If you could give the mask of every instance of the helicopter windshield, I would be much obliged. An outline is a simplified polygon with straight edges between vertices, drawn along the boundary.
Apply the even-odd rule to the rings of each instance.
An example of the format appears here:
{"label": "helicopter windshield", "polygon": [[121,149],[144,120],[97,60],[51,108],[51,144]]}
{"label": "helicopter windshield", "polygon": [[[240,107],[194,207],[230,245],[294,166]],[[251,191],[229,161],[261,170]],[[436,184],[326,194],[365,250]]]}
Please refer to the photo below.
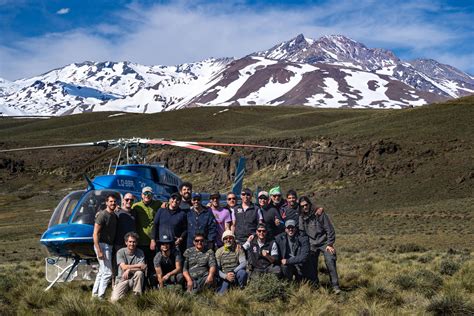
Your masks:
{"label": "helicopter windshield", "polygon": [[80,205],[75,213],[71,223],[94,225],[96,213],[106,208],[105,202],[106,198],[109,194],[113,194],[117,199],[117,205],[121,205],[121,196],[118,192],[114,191],[106,190],[91,190],[85,194],[82,200]]}
{"label": "helicopter windshield", "polygon": [[55,209],[48,226],[49,227],[59,224],[66,223],[68,222],[73,211],[78,202],[83,195],[84,191],[74,191],[69,194],[65,197],[63,199],[58,205]]}

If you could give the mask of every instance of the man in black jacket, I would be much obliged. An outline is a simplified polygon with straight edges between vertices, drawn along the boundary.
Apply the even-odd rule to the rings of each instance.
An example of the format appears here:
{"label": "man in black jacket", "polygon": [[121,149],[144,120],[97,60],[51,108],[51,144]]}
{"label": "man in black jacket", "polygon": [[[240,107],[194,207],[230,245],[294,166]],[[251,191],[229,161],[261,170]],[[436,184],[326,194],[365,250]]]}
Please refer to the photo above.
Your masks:
{"label": "man in black jacket", "polygon": [[[304,196],[299,199],[300,212],[299,225],[300,231],[304,231],[308,235],[310,244],[310,255],[316,266],[316,274],[318,270],[319,253],[324,255],[326,266],[328,270],[334,292],[338,295],[341,291],[339,285],[336,263],[336,251],[334,247],[335,239],[335,230],[328,216],[325,212],[319,212],[313,209],[312,204],[309,198]],[[316,281],[318,281],[317,274],[316,276]]]}
{"label": "man in black jacket", "polygon": [[252,203],[252,191],[248,188],[242,190],[241,197],[242,203],[236,210],[234,214],[235,218],[235,235],[237,243],[241,244],[245,243],[248,237],[254,233],[259,223],[263,223],[263,218],[260,210],[257,206]]}
{"label": "man in black jacket", "polygon": [[275,238],[275,242],[278,248],[279,258],[282,274],[287,279],[292,282],[293,278],[297,281],[308,280],[316,283],[316,275],[315,266],[311,261],[309,256],[310,254],[310,250],[309,241],[307,236],[299,232],[295,221],[291,219],[286,221],[285,226],[285,232],[279,235]]}

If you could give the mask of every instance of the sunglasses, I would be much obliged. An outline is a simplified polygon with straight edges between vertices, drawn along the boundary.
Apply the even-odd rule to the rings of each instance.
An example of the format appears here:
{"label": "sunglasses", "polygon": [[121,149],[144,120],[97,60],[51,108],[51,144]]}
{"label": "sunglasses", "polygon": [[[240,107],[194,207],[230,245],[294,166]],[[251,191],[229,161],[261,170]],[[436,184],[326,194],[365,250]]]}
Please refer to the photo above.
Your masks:
{"label": "sunglasses", "polygon": [[145,196],[151,196],[154,194],[150,192],[146,192],[142,194]]}
{"label": "sunglasses", "polygon": [[204,243],[204,239],[195,239],[194,242],[197,243]]}
{"label": "sunglasses", "polygon": [[249,193],[244,193],[244,192],[240,194],[243,196],[251,196],[251,194]]}
{"label": "sunglasses", "polygon": [[266,233],[266,230],[257,230],[258,233]]}
{"label": "sunglasses", "polygon": [[292,230],[296,228],[295,226],[290,226],[286,227],[287,229]]}
{"label": "sunglasses", "polygon": [[192,201],[201,201],[201,198],[192,198]]}
{"label": "sunglasses", "polygon": [[236,200],[236,198],[232,197],[226,199],[229,201],[232,200]]}
{"label": "sunglasses", "polygon": [[127,202],[129,202],[129,201],[133,202],[135,200],[133,199],[123,199]]}
{"label": "sunglasses", "polygon": [[259,197],[258,198],[258,199],[262,199],[267,200],[267,197],[263,196]]}

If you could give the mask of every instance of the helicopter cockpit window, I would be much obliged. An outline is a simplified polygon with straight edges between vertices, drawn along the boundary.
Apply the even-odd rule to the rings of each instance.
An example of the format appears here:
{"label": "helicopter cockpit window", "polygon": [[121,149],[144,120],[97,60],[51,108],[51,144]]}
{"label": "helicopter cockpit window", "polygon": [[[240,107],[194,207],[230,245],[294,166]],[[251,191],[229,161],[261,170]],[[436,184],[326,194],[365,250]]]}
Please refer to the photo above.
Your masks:
{"label": "helicopter cockpit window", "polygon": [[74,215],[72,222],[73,223],[94,225],[96,215],[99,211],[104,210],[106,206],[105,202],[106,198],[109,194],[114,194],[117,198],[117,205],[120,206],[121,204],[121,195],[115,191],[105,190],[93,190],[86,193],[81,202],[80,206]]}
{"label": "helicopter cockpit window", "polygon": [[55,209],[53,214],[50,220],[48,227],[50,227],[58,224],[67,223],[73,211],[84,192],[85,191],[74,191],[69,194],[65,197],[63,199],[58,205]]}

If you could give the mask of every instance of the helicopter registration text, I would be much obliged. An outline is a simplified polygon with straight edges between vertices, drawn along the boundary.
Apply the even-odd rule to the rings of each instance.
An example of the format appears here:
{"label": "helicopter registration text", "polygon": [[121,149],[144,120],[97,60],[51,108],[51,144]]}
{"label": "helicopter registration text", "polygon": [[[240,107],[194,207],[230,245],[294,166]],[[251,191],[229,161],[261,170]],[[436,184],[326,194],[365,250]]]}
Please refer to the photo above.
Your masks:
{"label": "helicopter registration text", "polygon": [[133,180],[119,179],[117,179],[117,186],[122,187],[133,188],[135,185]]}

